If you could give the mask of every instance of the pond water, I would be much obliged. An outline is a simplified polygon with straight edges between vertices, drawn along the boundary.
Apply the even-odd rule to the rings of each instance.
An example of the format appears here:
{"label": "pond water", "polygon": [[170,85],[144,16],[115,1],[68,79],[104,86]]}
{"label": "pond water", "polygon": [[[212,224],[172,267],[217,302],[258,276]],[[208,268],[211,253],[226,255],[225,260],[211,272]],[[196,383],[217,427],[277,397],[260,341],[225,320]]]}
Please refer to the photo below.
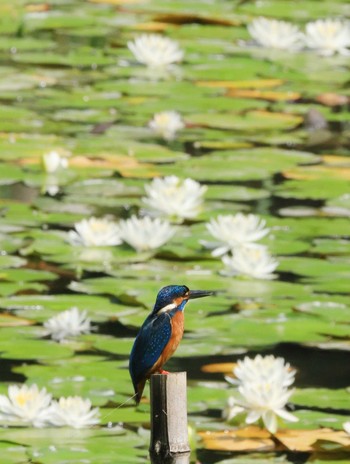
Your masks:
{"label": "pond water", "polygon": [[[13,1],[0,3],[0,127],[0,395],[0,461],[4,463],[148,463],[149,427],[149,388],[140,406],[133,405],[127,358],[137,331],[151,309],[160,288],[169,284],[186,284],[190,289],[214,290],[216,295],[187,304],[184,339],[166,367],[171,371],[188,371],[188,407],[193,462],[231,464],[350,462],[350,439],[342,425],[350,420],[349,305],[350,250],[350,125],[349,56],[340,52],[327,57],[311,49],[285,50],[257,45],[246,26],[261,15],[289,21],[304,30],[307,23],[323,18],[346,17],[350,12],[347,1],[310,0],[291,2],[281,0],[247,1],[94,0]],[[279,421],[280,434],[272,437],[262,428],[248,426],[240,415],[227,422],[222,416],[229,398],[238,391],[225,379],[239,359],[258,354],[282,357],[296,370],[294,391],[286,407],[298,418],[298,422]],[[133,245],[130,229],[120,242],[102,246],[94,241],[102,225],[90,232],[88,245],[74,229],[79,222],[96,216],[119,224],[135,215],[149,217],[149,202],[144,200],[155,177],[191,178],[206,188],[200,209],[181,217],[194,188],[181,201],[181,213],[171,216],[169,237],[150,249]],[[7,422],[2,403],[12,384],[45,387],[54,398],[80,396],[99,408],[101,424],[81,428],[34,427],[32,422]],[[226,263],[209,246],[216,241],[207,225],[218,216],[257,214],[261,226],[269,229],[259,237],[256,255],[244,255],[244,265],[257,258],[246,272],[231,272],[235,252],[228,250]],[[159,71],[140,64],[126,44],[144,33],[163,35],[176,42],[185,55],[179,63]],[[48,329],[50,319],[75,307],[91,321],[90,328],[70,337]],[[177,111],[181,120],[170,119],[170,134],[164,131],[168,115],[152,130],[149,124],[155,114],[165,111]],[[151,230],[147,242],[157,241],[157,231]],[[226,435],[243,429],[244,439]],[[44,156],[52,152],[51,165],[45,167]],[[172,195],[165,209],[179,193],[168,185]],[[274,262],[267,273],[265,258]]]}

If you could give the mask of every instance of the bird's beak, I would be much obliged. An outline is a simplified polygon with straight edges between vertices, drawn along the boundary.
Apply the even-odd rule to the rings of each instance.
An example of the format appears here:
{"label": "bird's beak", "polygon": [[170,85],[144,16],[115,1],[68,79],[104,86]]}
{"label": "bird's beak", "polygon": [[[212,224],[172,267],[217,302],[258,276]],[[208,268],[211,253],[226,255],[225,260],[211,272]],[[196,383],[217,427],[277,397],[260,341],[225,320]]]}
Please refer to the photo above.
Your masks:
{"label": "bird's beak", "polygon": [[211,291],[194,290],[190,290],[188,295],[188,299],[193,299],[200,298],[212,295],[215,293]]}

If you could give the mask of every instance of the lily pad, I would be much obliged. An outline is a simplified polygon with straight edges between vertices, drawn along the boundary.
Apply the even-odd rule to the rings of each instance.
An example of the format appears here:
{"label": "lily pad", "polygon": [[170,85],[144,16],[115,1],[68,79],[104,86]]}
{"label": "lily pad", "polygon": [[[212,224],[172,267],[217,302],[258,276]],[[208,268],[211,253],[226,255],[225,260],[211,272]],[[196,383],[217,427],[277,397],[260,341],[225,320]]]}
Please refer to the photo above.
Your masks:
{"label": "lily pad", "polygon": [[204,156],[198,159],[192,159],[186,162],[178,162],[176,166],[162,166],[158,169],[165,175],[170,175],[170,173],[181,176],[188,176],[200,181],[223,182],[250,180],[260,180],[265,179],[287,166],[317,162],[317,157],[309,153],[270,148],[257,148],[250,150],[240,150],[220,152],[213,152],[208,156]]}
{"label": "lily pad", "polygon": [[[35,335],[39,335],[37,331],[34,327],[20,328],[15,327],[15,328],[8,327],[1,330],[1,357],[17,360],[36,360],[59,359],[71,357],[73,354],[72,350],[67,346],[48,340],[39,339]],[[14,343],[13,339],[20,339],[21,343]],[[33,329],[31,334],[29,329]]]}

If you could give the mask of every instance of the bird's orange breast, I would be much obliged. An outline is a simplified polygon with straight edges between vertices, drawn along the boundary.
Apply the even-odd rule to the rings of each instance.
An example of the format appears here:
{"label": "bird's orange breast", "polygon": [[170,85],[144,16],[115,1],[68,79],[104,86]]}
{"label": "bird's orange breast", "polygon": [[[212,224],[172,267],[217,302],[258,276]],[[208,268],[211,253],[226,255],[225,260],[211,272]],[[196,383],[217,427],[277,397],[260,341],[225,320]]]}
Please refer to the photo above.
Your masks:
{"label": "bird's orange breast", "polygon": [[166,345],[160,358],[161,360],[160,364],[162,365],[166,363],[166,361],[170,358],[177,348],[183,336],[184,330],[184,316],[183,311],[177,311],[171,320],[172,330],[171,336],[168,343]]}

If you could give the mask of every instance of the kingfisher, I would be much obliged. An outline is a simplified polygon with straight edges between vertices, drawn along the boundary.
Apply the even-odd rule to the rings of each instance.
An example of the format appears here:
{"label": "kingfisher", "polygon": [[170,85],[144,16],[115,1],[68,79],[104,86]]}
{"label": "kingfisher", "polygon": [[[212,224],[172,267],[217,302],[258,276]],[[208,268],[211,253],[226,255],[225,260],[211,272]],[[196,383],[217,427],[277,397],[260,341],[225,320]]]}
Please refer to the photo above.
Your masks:
{"label": "kingfisher", "polygon": [[190,290],[186,285],[170,285],[162,288],[158,293],[155,304],[152,311],[145,320],[137,335],[130,355],[129,366],[130,375],[134,386],[136,403],[140,402],[146,381],[153,373],[168,374],[168,371],[163,370],[163,366],[176,350],[183,336],[184,328],[184,309],[186,304],[190,299],[194,299],[212,295],[214,292],[198,290]]}

